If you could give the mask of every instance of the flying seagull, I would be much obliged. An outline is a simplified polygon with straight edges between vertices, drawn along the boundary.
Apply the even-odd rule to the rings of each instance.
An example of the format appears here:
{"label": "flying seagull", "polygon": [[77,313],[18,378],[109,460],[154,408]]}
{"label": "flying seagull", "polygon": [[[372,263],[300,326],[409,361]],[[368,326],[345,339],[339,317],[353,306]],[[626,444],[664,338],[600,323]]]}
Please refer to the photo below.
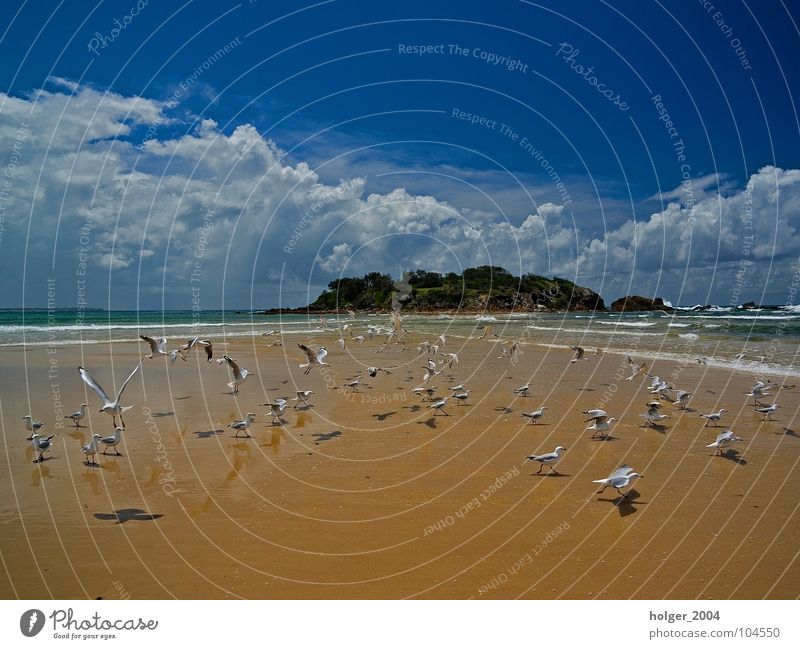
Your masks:
{"label": "flying seagull", "polygon": [[316,352],[305,345],[298,343],[298,347],[305,353],[308,359],[308,363],[298,365],[301,368],[305,368],[304,374],[309,374],[314,365],[325,366],[329,366],[324,360],[326,357],[328,352],[324,346],[322,347]]}
{"label": "flying seagull", "polygon": [[145,357],[143,357],[121,386],[114,399],[112,400],[103,389],[83,367],[78,368],[79,374],[84,382],[96,392],[102,401],[103,405],[100,411],[112,416],[112,424],[116,429],[116,416],[119,415],[123,429],[125,426],[124,420],[122,416],[125,411],[129,410],[134,406],[122,406],[120,400],[124,391],[128,384],[138,371]]}

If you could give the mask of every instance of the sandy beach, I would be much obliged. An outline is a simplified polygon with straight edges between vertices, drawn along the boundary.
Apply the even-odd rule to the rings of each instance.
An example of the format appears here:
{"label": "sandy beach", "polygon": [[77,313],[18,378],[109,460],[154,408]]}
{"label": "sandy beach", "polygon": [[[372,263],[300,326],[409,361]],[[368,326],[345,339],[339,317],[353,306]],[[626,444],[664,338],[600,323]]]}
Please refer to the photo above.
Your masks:
{"label": "sandy beach", "polygon": [[[757,376],[698,364],[657,361],[650,371],[695,394],[685,413],[667,403],[664,430],[640,427],[648,396],[644,374],[627,383],[624,355],[608,353],[570,364],[571,352],[527,343],[517,365],[499,357],[495,341],[449,339],[447,350],[457,351],[461,362],[433,380],[440,396],[462,379],[473,392],[466,405],[449,404],[445,416],[435,416],[412,390],[420,383],[425,355],[418,355],[419,333],[377,355],[378,338],[339,352],[336,333],[317,335],[312,343],[328,346],[330,368],[303,376],[297,344],[309,337],[285,337],[283,346],[267,346],[272,338],[232,339],[215,347],[255,373],[236,396],[230,395],[228,370],[195,354],[170,368],[164,359],[148,359],[124,395],[126,428],[121,457],[100,455],[99,467],[87,466],[80,449],[92,433],[112,434],[111,417],[100,413],[97,395],[86,392],[76,370],[82,364],[110,392],[135,366],[142,351],[131,343],[2,348],[0,382],[5,472],[0,482],[0,595],[4,598],[567,598],[571,599],[797,598],[800,594],[799,432],[800,387],[775,391],[780,407],[773,421],[761,421],[745,396]],[[596,496],[594,483],[623,463],[645,475],[623,502],[612,489]],[[729,411],[722,423],[745,439],[722,457],[705,447],[725,428],[706,427],[699,415],[724,407]],[[59,433],[49,459],[37,465],[21,417],[27,413],[47,423],[42,434]],[[284,425],[272,425],[262,403],[277,396],[293,397],[296,389],[313,389],[310,409],[287,408]],[[592,439],[580,411],[600,406],[620,419],[607,440]],[[568,449],[558,467],[561,476],[538,475],[526,455],[551,451],[559,444]],[[392,373],[362,378],[360,392],[346,393],[340,386],[368,365],[380,365]],[[90,415],[79,430],[60,420],[88,397]],[[251,439],[236,439],[228,424],[256,412]],[[538,425],[531,425],[520,415],[546,403],[548,410]],[[513,398],[512,389],[531,381],[531,396]]]}

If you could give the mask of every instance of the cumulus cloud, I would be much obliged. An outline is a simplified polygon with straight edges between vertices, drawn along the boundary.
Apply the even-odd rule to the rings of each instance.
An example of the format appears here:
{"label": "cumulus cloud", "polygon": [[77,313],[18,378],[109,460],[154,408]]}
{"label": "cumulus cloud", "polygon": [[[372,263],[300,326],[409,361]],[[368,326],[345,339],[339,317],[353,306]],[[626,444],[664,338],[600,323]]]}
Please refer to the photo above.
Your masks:
{"label": "cumulus cloud", "polygon": [[[3,293],[10,304],[43,305],[48,279],[56,276],[58,305],[74,306],[77,282],[84,280],[92,305],[115,308],[162,306],[189,308],[196,288],[202,308],[295,305],[314,297],[334,276],[380,270],[398,275],[403,268],[424,268],[443,272],[486,263],[504,266],[513,272],[564,276],[600,291],[608,300],[628,292],[660,292],[674,301],[698,301],[710,291],[724,296],[731,269],[747,261],[747,278],[759,291],[779,297],[800,248],[800,171],[765,167],[752,175],[744,187],[718,186],[718,176],[698,178],[693,187],[694,201],[688,205],[679,188],[660,197],[674,199],[661,210],[622,223],[599,235],[562,206],[544,202],[523,218],[513,214],[513,222],[490,210],[459,209],[432,191],[422,196],[402,186],[366,194],[366,179],[355,175],[328,184],[304,161],[290,163],[280,146],[246,123],[225,134],[211,118],[181,131],[167,104],[137,96],[127,97],[57,79],[46,89],[21,98],[0,94],[0,135],[7,144],[0,165],[15,159],[0,201],[3,228],[0,241]],[[109,282],[113,301],[107,303]]]}

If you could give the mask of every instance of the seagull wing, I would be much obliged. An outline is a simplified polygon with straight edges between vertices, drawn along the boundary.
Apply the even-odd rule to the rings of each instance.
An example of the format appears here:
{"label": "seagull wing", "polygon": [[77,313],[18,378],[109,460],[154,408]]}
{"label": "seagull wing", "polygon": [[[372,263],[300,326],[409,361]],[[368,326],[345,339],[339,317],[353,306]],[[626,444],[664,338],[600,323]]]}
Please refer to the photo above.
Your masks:
{"label": "seagull wing", "polygon": [[213,357],[213,347],[211,341],[199,341],[204,347],[204,349],[207,355],[207,361],[210,362]]}
{"label": "seagull wing", "polygon": [[321,364],[324,360],[326,357],[328,353],[326,349],[322,348],[317,352],[315,357],[317,362]]}
{"label": "seagull wing", "polygon": [[633,472],[633,469],[627,465],[623,465],[618,468],[611,474],[610,479],[616,479],[614,478],[624,477]]}
{"label": "seagull wing", "polygon": [[159,343],[153,338],[149,336],[144,335],[140,335],[141,339],[148,343],[152,354],[157,354],[159,351]]}
{"label": "seagull wing", "polygon": [[116,397],[117,401],[121,398],[123,392],[128,384],[140,368],[143,360],[140,360],[140,363],[135,367],[131,373],[124,382],[120,388]]}
{"label": "seagull wing", "polygon": [[83,381],[96,392],[104,404],[112,402],[111,400],[103,389],[83,367],[79,367],[79,373]]}
{"label": "seagull wing", "polygon": [[317,359],[317,355],[310,348],[305,345],[298,343],[298,347],[305,353],[308,359],[309,363],[314,363]]}

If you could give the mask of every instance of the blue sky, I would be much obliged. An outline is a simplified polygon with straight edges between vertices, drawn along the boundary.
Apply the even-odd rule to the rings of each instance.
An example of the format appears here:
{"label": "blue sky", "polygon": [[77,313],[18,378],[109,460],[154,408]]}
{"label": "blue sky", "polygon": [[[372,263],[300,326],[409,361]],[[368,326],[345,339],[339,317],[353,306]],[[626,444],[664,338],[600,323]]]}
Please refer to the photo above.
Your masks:
{"label": "blue sky", "polygon": [[58,278],[57,306],[74,306],[79,296],[98,308],[254,308],[302,305],[336,276],[417,267],[444,271],[487,262],[513,271],[565,276],[598,291],[609,301],[627,293],[657,294],[678,303],[786,302],[800,251],[800,125],[797,111],[798,11],[780,2],[441,2],[209,2],[163,3],[124,0],[93,5],[25,1],[6,11],[0,29],[0,127],[5,145],[0,160],[8,185],[0,198],[3,307],[46,305],[48,277]]}

